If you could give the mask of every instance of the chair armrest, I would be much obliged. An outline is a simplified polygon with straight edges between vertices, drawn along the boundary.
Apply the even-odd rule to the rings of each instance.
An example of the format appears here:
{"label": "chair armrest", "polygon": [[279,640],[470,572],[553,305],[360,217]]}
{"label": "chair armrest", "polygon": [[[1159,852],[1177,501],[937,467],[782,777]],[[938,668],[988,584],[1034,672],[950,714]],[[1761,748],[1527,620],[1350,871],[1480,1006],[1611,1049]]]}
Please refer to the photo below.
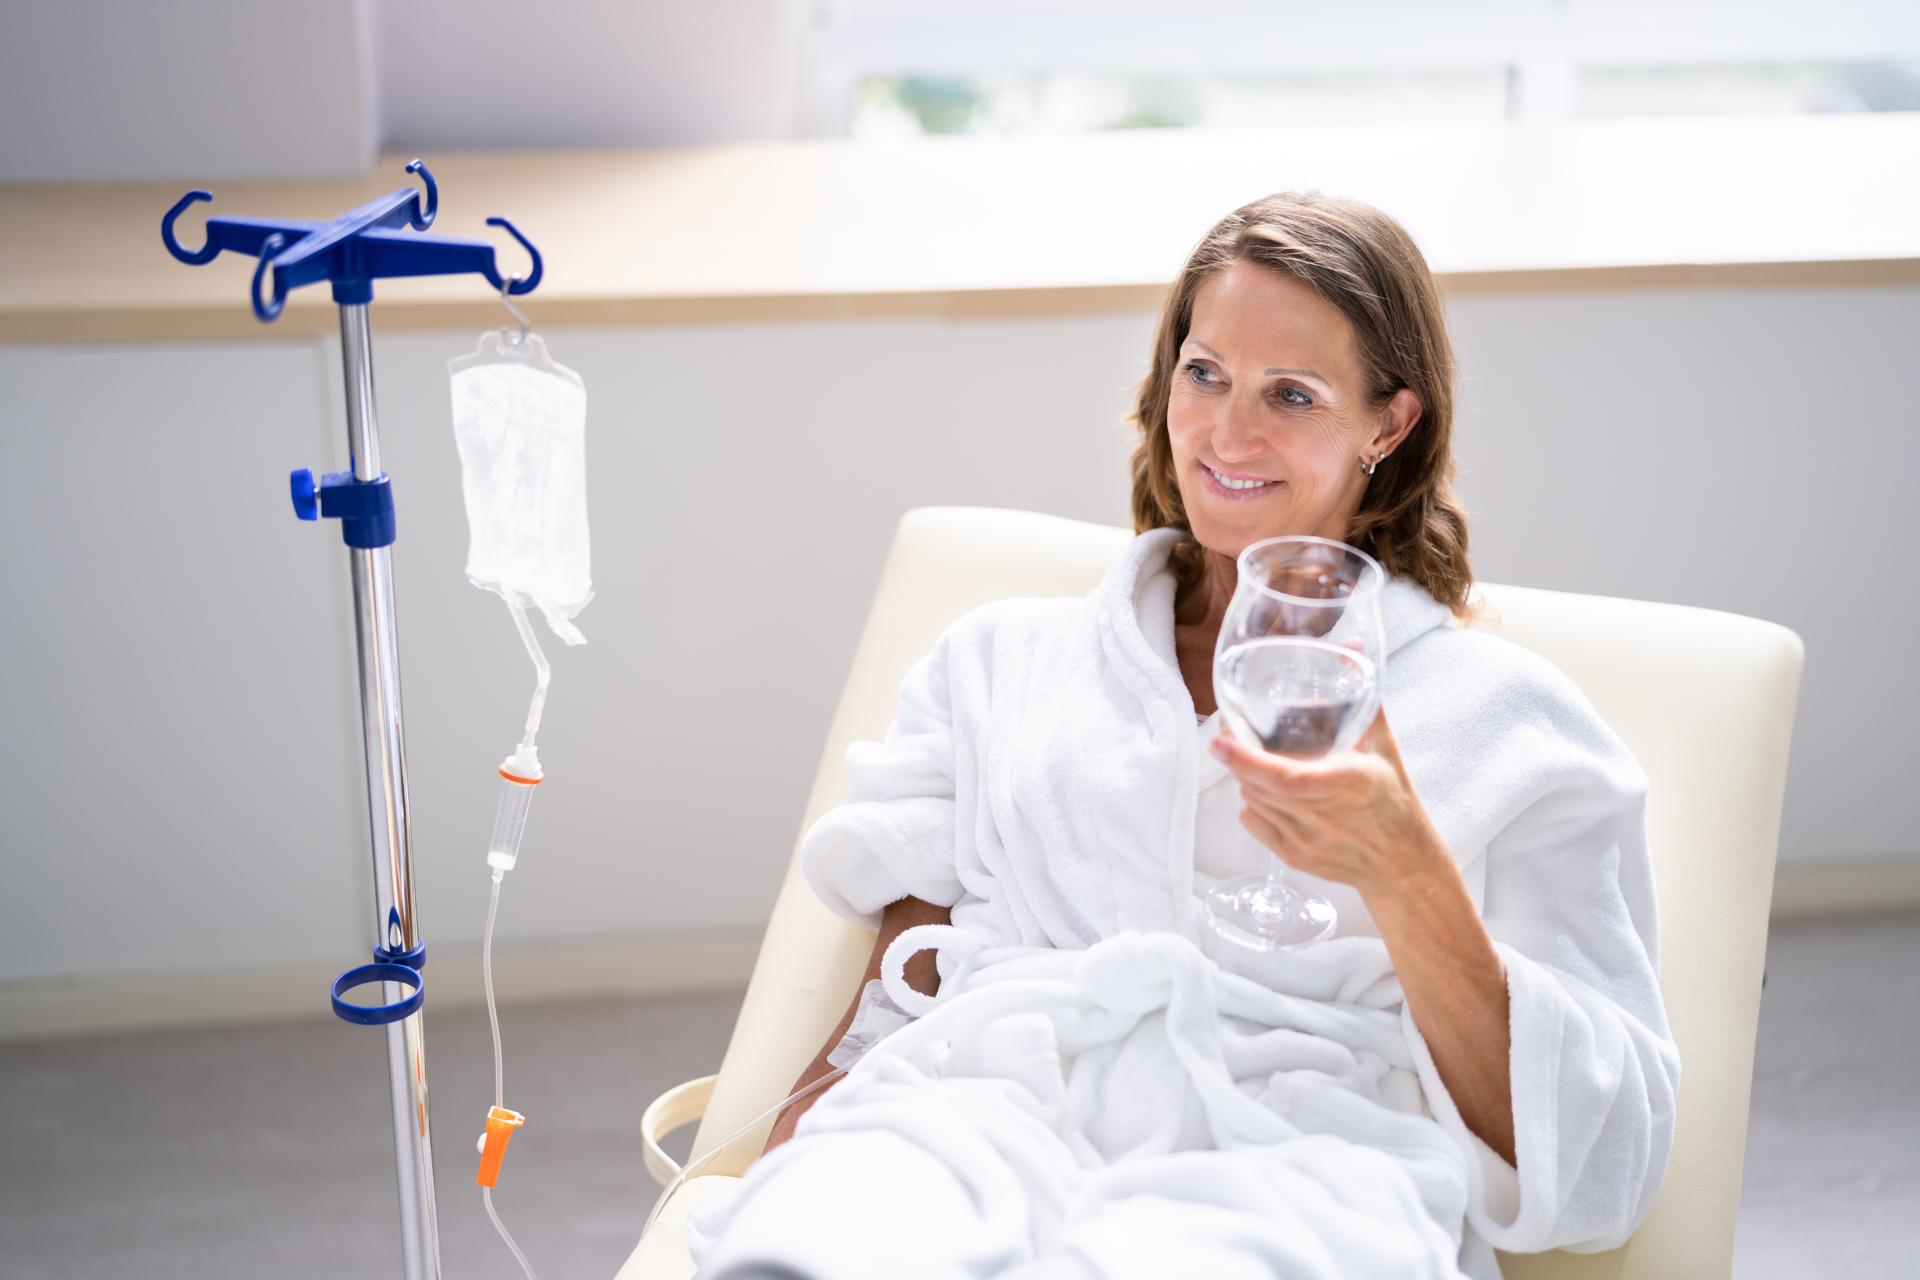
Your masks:
{"label": "chair armrest", "polygon": [[664,1188],[681,1172],[681,1166],[667,1155],[660,1145],[660,1138],[681,1126],[704,1117],[718,1075],[711,1075],[683,1083],[661,1094],[646,1108],[641,1121],[645,1164],[650,1173]]}

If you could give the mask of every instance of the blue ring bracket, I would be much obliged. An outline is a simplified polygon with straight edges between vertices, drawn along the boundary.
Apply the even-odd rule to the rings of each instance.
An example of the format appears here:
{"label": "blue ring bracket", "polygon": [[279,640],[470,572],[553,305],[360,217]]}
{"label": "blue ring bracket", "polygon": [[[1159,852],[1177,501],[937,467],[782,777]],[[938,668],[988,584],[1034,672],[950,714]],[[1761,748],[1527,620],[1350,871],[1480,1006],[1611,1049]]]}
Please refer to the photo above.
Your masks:
{"label": "blue ring bracket", "polygon": [[373,953],[376,962],[404,965],[415,970],[422,970],[426,961],[426,944],[422,942],[406,952],[384,948],[374,948]]}
{"label": "blue ring bracket", "polygon": [[[332,1008],[336,1015],[346,1021],[362,1025],[383,1025],[402,1020],[420,1009],[424,999],[424,976],[416,969],[404,964],[374,963],[350,969],[335,980],[331,989]],[[413,991],[411,995],[393,1004],[372,1006],[350,1004],[342,999],[343,992],[373,982],[396,982],[411,986]]]}
{"label": "blue ring bracket", "polygon": [[533,291],[544,275],[542,258],[535,246],[505,218],[489,218],[488,224],[504,228],[533,258],[528,276],[509,279],[499,274],[494,245],[486,241],[412,234],[430,228],[438,214],[438,185],[426,165],[417,158],[405,168],[424,183],[424,188],[404,187],[326,222],[213,216],[206,220],[206,240],[200,249],[186,249],[175,236],[176,221],[192,204],[213,198],[205,189],[190,190],[165,213],[161,226],[162,243],[177,260],[192,265],[206,264],[226,250],[258,258],[249,300],[263,324],[279,317],[290,291],[327,280],[336,303],[355,306],[372,302],[374,279],[426,275],[478,274],[515,296]]}

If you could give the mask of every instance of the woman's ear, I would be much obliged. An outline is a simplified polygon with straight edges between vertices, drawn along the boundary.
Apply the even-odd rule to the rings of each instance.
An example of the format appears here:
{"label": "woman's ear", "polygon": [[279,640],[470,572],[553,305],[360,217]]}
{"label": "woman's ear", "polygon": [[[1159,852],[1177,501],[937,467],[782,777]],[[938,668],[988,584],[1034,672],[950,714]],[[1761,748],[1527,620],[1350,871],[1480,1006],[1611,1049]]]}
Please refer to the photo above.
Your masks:
{"label": "woman's ear", "polygon": [[1423,407],[1415,392],[1408,388],[1400,388],[1389,401],[1379,421],[1377,433],[1368,447],[1371,453],[1382,457],[1396,450],[1419,420],[1423,413]]}

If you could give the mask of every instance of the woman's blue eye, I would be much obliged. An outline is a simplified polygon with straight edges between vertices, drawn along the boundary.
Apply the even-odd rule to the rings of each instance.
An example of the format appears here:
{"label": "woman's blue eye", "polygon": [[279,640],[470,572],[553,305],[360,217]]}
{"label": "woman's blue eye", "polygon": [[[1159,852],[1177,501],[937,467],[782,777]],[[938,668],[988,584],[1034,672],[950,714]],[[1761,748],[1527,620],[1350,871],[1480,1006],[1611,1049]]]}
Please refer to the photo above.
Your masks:
{"label": "woman's blue eye", "polygon": [[1197,363],[1190,362],[1185,365],[1185,370],[1190,379],[1196,381],[1206,381],[1212,378],[1212,371],[1204,366]]}
{"label": "woman's blue eye", "polygon": [[1299,405],[1311,405],[1313,401],[1311,396],[1302,389],[1292,386],[1287,386],[1280,389],[1280,398],[1289,403]]}

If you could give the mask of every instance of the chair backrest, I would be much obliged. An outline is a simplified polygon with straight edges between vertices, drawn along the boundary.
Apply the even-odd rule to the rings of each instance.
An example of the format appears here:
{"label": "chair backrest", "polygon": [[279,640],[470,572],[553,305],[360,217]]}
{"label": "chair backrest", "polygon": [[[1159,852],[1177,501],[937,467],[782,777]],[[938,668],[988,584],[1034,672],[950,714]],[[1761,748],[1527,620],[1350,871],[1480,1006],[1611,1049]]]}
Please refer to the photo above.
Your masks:
{"label": "chair backrest", "polygon": [[[1573,677],[1634,752],[1653,781],[1649,812],[1662,919],[1662,986],[1684,1063],[1678,1130],[1667,1180],[1650,1218],[1625,1248],[1603,1255],[1552,1254],[1503,1259],[1508,1277],[1634,1277],[1649,1280],[1724,1280],[1730,1271],[1774,855],[1802,650],[1794,634],[1770,623],[1704,610],[1485,584],[1481,627],[1542,654]],[[1128,531],[1023,512],[929,507],[903,517],[826,744],[801,831],[845,792],[843,756],[849,742],[883,735],[905,673],[954,619],[981,603],[1010,597],[1083,595],[1092,589],[1129,540]],[[791,863],[717,1084],[693,1148],[700,1153],[780,1100],[845,1011],[872,945],[872,935],[827,913]],[[743,1172],[764,1140],[751,1136],[712,1167],[718,1174]]]}
{"label": "chair backrest", "polygon": [[[1126,530],[1026,512],[972,508],[923,508],[907,512],[900,522],[828,736],[799,832],[840,801],[846,789],[844,754],[852,741],[881,739],[893,717],[900,683],[949,624],[973,608],[1002,598],[1083,596],[1094,588],[1131,538]],[[783,1099],[845,1011],[872,950],[873,934],[832,916],[807,887],[795,857],[788,866],[734,1033],[692,1150],[698,1155]],[[738,1173],[756,1157],[765,1137],[751,1135],[712,1164],[711,1173]]]}
{"label": "chair backrest", "polygon": [[1660,911],[1661,987],[1683,1063],[1677,1129],[1666,1181],[1649,1217],[1625,1248],[1602,1255],[1553,1254],[1502,1259],[1508,1279],[1595,1277],[1726,1278],[1731,1269],[1777,839],[1803,652],[1797,635],[1778,625],[1713,610],[1484,584],[1479,593],[1490,609],[1477,626],[1541,654],[1570,676],[1634,753],[1650,778],[1648,822]]}

